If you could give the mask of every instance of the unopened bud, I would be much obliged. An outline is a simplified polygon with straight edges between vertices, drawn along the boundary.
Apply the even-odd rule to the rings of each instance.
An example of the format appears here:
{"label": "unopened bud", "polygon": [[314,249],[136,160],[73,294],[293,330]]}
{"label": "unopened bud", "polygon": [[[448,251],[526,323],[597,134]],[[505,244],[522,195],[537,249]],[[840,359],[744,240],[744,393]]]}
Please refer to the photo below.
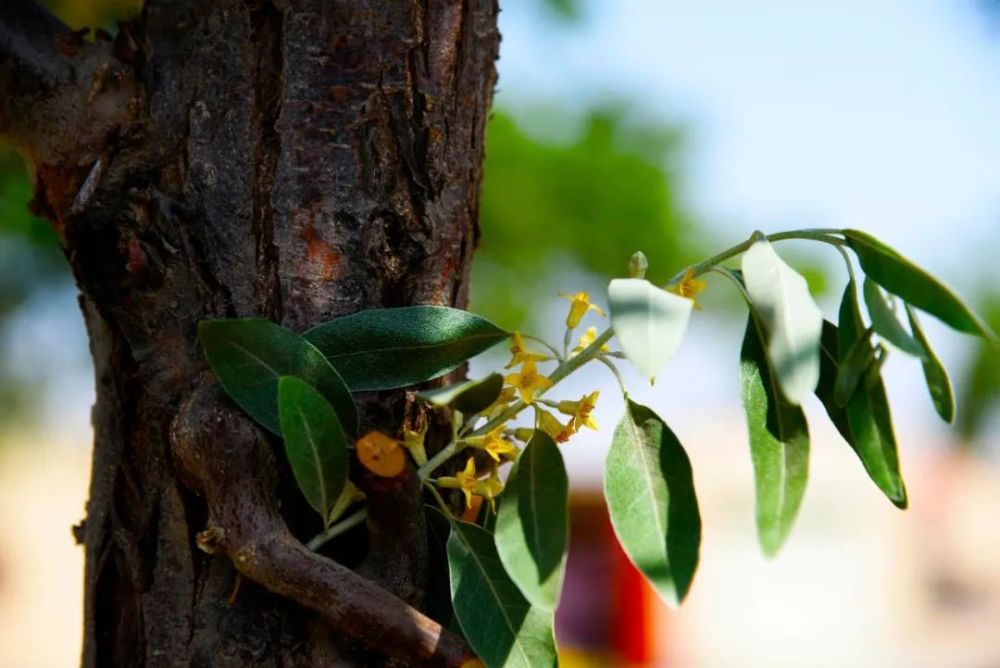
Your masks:
{"label": "unopened bud", "polygon": [[648,261],[645,255],[642,251],[636,251],[630,258],[628,264],[628,270],[630,278],[644,278],[648,267]]}

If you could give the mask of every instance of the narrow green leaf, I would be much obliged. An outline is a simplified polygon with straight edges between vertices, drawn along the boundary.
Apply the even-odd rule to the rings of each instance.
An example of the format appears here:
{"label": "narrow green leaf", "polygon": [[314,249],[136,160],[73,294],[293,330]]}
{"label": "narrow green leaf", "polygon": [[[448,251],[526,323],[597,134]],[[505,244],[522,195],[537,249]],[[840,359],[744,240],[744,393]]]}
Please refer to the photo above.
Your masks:
{"label": "narrow green leaf", "polygon": [[345,486],[348,476],[348,452],[343,431],[334,409],[326,399],[307,382],[291,376],[281,376],[278,385],[278,400],[280,420],[286,455],[297,483],[310,505],[320,513],[328,525],[331,512]]}
{"label": "narrow green leaf", "polygon": [[820,400],[834,425],[847,443],[856,449],[854,438],[851,434],[846,409],[838,404],[835,400],[835,383],[838,372],[839,342],[839,334],[837,326],[828,321],[824,320],[823,331],[821,339],[821,362],[820,379],[815,393]]}
{"label": "narrow green leaf", "polygon": [[819,377],[819,350],[823,319],[821,311],[812,299],[806,280],[781,259],[765,239],[753,244],[742,258],[742,272],[753,309],[761,320],[767,333],[766,346],[767,354],[783,394],[794,405],[799,405],[816,387]]}
{"label": "narrow green leaf", "polygon": [[626,412],[616,428],[606,464],[604,486],[610,516],[618,539],[629,558],[650,581],[667,604],[675,606],[685,597],[697,568],[701,530],[701,522],[689,459],[679,441],[666,424],[649,408],[628,400]]}
{"label": "narrow green leaf", "polygon": [[809,453],[809,436],[807,422],[802,409],[789,403],[780,392],[767,358],[763,342],[765,333],[751,311],[741,352],[741,391],[747,419],[750,445],[756,483],[756,521],[760,545],[767,556],[774,556],[788,536],[803,499],[808,475]]}
{"label": "narrow green leaf", "polygon": [[440,388],[417,393],[418,397],[437,406],[448,406],[467,415],[472,415],[481,411],[492,405],[499,396],[503,387],[503,376],[498,373],[493,373],[484,378],[469,380]]}
{"label": "narrow green leaf", "polygon": [[689,322],[694,302],[688,299],[654,286],[644,278],[612,279],[608,288],[610,319],[623,353],[646,377],[653,379],[674,355],[679,347]]}
{"label": "narrow green leaf", "polygon": [[850,247],[854,250],[865,273],[885,289],[912,305],[937,317],[954,329],[996,341],[996,336],[982,320],[950,289],[919,267],[879,240],[862,231],[847,229],[843,231]]}
{"label": "narrow green leaf", "polygon": [[489,668],[532,668],[558,665],[554,635],[552,611],[532,607],[505,571],[496,550],[492,535],[476,525],[453,520],[447,546],[453,607],[461,628],[471,647]]}
{"label": "narrow green leaf", "polygon": [[486,319],[462,310],[445,307],[424,305],[396,308],[366,310],[319,325],[305,332],[304,337],[319,349],[342,376],[352,391],[386,390],[413,385],[438,377],[507,338],[509,334]]}
{"label": "narrow green leaf", "polygon": [[[905,508],[907,503],[906,489],[899,468],[897,448],[887,396],[877,366],[871,364],[867,371],[868,377],[857,386],[846,407],[848,422],[852,438],[849,442],[855,450],[872,480],[898,508]],[[850,280],[842,300],[839,315],[839,350],[849,348],[865,336],[865,329],[857,299],[857,293],[855,283]]]}
{"label": "narrow green leaf", "polygon": [[872,279],[866,278],[863,285],[863,295],[871,320],[872,326],[877,334],[900,350],[914,356],[921,357],[924,353],[924,348],[903,327],[897,318],[879,287]]}
{"label": "narrow green leaf", "polygon": [[568,480],[560,449],[548,434],[536,429],[514,466],[507,480],[497,518],[495,536],[497,550],[507,572],[531,604],[542,609],[555,609],[562,583],[569,537]]}
{"label": "narrow green leaf", "polygon": [[285,375],[294,376],[306,381],[318,390],[333,406],[345,430],[353,434],[357,427],[357,411],[349,391],[340,376],[319,350],[299,335],[273,322],[250,318],[252,319],[208,320],[199,323],[199,337],[210,365],[228,395],[252,417],[275,434],[282,433],[278,411],[277,389],[279,377]]}
{"label": "narrow green leaf", "polygon": [[871,327],[864,331],[862,337],[853,342],[839,363],[834,388],[834,398],[838,406],[846,407],[849,402],[866,370],[870,367],[874,360],[874,350],[871,344],[872,336],[874,331]]}
{"label": "narrow green leaf", "polygon": [[933,350],[920,325],[915,310],[908,303],[905,307],[907,312],[911,329],[916,340],[923,349],[922,364],[925,379],[932,401],[939,416],[947,423],[953,423],[955,412],[955,400],[950,379],[944,366]]}

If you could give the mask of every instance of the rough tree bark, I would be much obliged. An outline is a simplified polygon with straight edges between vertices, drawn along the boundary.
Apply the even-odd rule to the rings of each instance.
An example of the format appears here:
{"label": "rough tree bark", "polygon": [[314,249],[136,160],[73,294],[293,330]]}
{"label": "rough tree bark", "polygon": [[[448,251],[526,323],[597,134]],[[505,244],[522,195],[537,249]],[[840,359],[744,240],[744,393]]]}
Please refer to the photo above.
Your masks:
{"label": "rough tree bark", "polygon": [[[0,9],[0,136],[18,147],[33,171],[36,187],[34,210],[55,224],[78,283],[96,369],[95,442],[87,519],[76,531],[86,550],[84,666],[197,666],[460,665],[472,656],[460,640],[420,613],[428,568],[420,490],[411,472],[384,483],[359,477],[371,501],[367,531],[356,532],[340,556],[353,570],[304,549],[299,541],[316,530],[270,438],[219,395],[195,339],[198,320],[211,317],[263,316],[297,329],[365,308],[423,303],[463,306],[476,226],[484,127],[493,91],[498,44],[496,0],[148,0],[139,18],[121,27],[117,37],[75,35],[28,0],[4,0]],[[362,398],[364,426],[397,430],[406,402],[397,393]]]}

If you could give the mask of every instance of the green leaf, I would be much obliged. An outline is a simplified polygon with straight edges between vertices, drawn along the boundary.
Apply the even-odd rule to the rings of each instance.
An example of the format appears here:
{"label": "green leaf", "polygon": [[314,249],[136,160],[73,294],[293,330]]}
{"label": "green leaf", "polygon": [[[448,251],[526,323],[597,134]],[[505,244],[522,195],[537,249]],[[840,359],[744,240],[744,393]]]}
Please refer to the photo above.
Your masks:
{"label": "green leaf", "polygon": [[437,406],[448,406],[467,415],[473,415],[485,409],[494,403],[502,391],[504,379],[500,373],[493,373],[482,379],[469,380],[440,388],[417,393],[418,397]]}
{"label": "green leaf", "polygon": [[613,279],[608,286],[610,318],[616,336],[626,357],[648,378],[653,379],[677,351],[687,328],[694,302],[655,286],[644,279]]}
{"label": "green leaf", "polygon": [[277,389],[279,377],[286,375],[294,376],[306,381],[318,390],[333,406],[343,426],[348,433],[355,433],[357,426],[357,411],[349,391],[340,376],[319,350],[299,335],[270,321],[250,318],[251,319],[206,320],[199,323],[199,337],[210,365],[228,395],[253,418],[274,433],[280,435],[281,429],[278,411]]}
{"label": "green leaf", "polygon": [[908,303],[905,307],[907,312],[911,329],[916,340],[922,348],[922,365],[927,387],[936,410],[940,417],[947,423],[952,423],[955,415],[955,401],[951,381],[945,368],[933,350],[920,325],[915,311]]}
{"label": "green leaf", "polygon": [[871,344],[874,329],[868,328],[863,332],[862,337],[854,341],[838,364],[838,370],[834,387],[834,398],[838,406],[846,407],[854,393],[865,371],[870,367],[874,360],[874,350]]}
{"label": "green leaf", "polygon": [[682,446],[666,424],[649,408],[628,400],[626,412],[616,428],[605,468],[604,490],[612,523],[619,541],[628,557],[649,580],[667,603],[675,607],[686,595],[697,567],[701,532],[701,522],[689,460]]}
{"label": "green leaf", "polygon": [[[855,450],[872,480],[898,508],[905,508],[907,504],[907,495],[899,467],[897,448],[887,396],[876,365],[870,365],[865,381],[858,384],[846,407],[849,428],[852,438],[849,442]],[[855,282],[850,280],[841,303],[839,318],[839,350],[849,348],[866,335],[857,298]]]}
{"label": "green leaf", "polygon": [[462,310],[445,307],[424,305],[398,308],[366,310],[319,325],[305,332],[303,336],[320,350],[343,377],[351,391],[370,391],[391,389],[413,385],[439,377],[508,337],[509,333],[483,318]]}
{"label": "green leaf", "polygon": [[863,285],[863,293],[874,331],[884,339],[900,350],[914,356],[921,357],[924,353],[924,348],[903,328],[877,284],[871,278],[866,278]]}
{"label": "green leaf", "polygon": [[815,394],[819,398],[832,422],[847,443],[856,449],[854,439],[850,432],[846,409],[838,404],[835,399],[835,383],[838,373],[839,341],[839,334],[837,326],[828,321],[824,320],[823,330],[821,340],[821,362],[820,377]]}
{"label": "green leaf", "polygon": [[297,483],[310,505],[322,515],[325,524],[329,524],[331,512],[345,486],[348,476],[348,452],[343,431],[333,407],[319,392],[306,382],[291,376],[281,376],[278,385],[278,400],[280,420],[286,455]]}
{"label": "green leaf", "polygon": [[763,341],[765,334],[751,311],[741,352],[741,391],[747,419],[750,445],[756,483],[756,519],[759,542],[766,556],[774,556],[788,536],[803,499],[808,476],[809,454],[809,435],[806,419],[802,409],[789,403],[780,392],[766,355]]}
{"label": "green leaf", "polygon": [[753,244],[742,258],[743,276],[753,309],[761,320],[768,335],[766,341],[767,354],[783,394],[794,405],[799,405],[816,387],[819,376],[819,349],[823,318],[820,310],[813,300],[805,279],[782,260],[765,239]]}
{"label": "green leaf", "polygon": [[489,668],[530,668],[558,665],[553,629],[553,612],[532,607],[505,571],[496,550],[492,535],[476,525],[456,520],[452,522],[451,532],[447,545],[453,607],[461,628],[471,647]]}
{"label": "green leaf", "polygon": [[884,288],[912,305],[937,317],[956,330],[985,337],[995,341],[997,337],[982,320],[951,290],[922,269],[879,240],[864,232],[848,229],[842,231],[850,247],[854,250],[865,273]]}
{"label": "green leaf", "polygon": [[536,429],[511,471],[507,480],[497,518],[495,534],[496,547],[507,572],[531,604],[539,608],[555,610],[562,583],[569,537],[568,480],[560,449],[547,433]]}

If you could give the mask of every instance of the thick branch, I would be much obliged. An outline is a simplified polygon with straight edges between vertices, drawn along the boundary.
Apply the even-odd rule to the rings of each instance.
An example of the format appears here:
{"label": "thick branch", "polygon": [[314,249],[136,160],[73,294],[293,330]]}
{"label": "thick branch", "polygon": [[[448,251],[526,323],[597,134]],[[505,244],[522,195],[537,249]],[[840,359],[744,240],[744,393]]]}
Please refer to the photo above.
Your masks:
{"label": "thick branch", "polygon": [[109,147],[114,137],[129,118],[135,89],[131,68],[114,54],[129,59],[131,38],[126,28],[121,31],[118,44],[113,44],[104,32],[97,41],[91,42],[82,38],[86,31],[73,32],[32,0],[3,0],[0,4],[0,139],[12,144],[26,159],[36,174],[36,211],[52,218],[61,226],[64,212],[74,203],[88,173],[100,172],[107,163]]}
{"label": "thick branch", "polygon": [[462,666],[476,658],[461,640],[398,598],[350,570],[307,549],[292,536],[276,508],[273,453],[258,429],[222,398],[214,382],[206,378],[183,405],[170,430],[173,458],[186,482],[206,500],[209,510],[208,528],[199,535],[199,546],[208,552],[226,554],[242,574],[265,587],[321,614],[341,633],[411,665]]}

